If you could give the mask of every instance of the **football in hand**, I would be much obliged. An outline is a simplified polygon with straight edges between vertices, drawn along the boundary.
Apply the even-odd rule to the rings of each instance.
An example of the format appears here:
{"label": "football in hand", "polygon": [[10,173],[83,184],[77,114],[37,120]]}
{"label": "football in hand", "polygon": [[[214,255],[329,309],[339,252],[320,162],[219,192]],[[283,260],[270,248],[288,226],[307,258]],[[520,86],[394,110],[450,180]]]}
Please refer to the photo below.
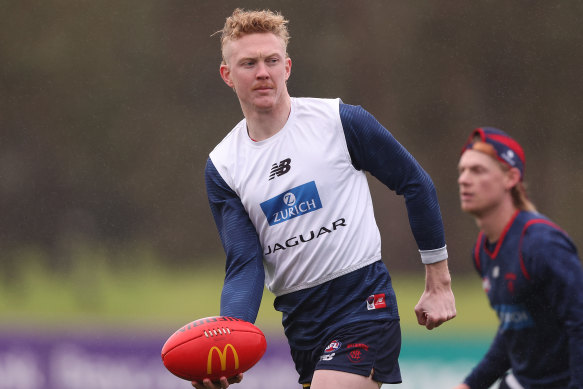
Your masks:
{"label": "football in hand", "polygon": [[208,378],[212,381],[217,381],[223,376],[230,378],[248,370],[260,360],[266,349],[266,340],[262,331],[252,323],[237,318],[220,316],[199,319],[185,325],[170,336],[163,346],[161,353],[163,363],[168,370],[175,375],[185,380],[202,382],[203,379]]}

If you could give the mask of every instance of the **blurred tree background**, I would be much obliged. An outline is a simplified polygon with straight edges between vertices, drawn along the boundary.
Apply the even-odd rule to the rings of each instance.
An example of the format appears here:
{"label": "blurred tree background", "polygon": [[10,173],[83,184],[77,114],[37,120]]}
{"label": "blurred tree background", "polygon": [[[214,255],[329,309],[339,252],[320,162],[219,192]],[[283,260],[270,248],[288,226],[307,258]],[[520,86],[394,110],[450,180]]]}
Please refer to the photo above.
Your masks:
{"label": "blurred tree background", "polygon": [[[579,202],[583,193],[582,117],[583,85],[583,3],[576,1],[347,1],[308,1],[98,0],[0,1],[0,274],[10,280],[24,254],[31,251],[52,270],[68,272],[79,249],[97,252],[112,266],[139,266],[145,252],[162,266],[178,268],[223,256],[206,197],[202,171],[209,152],[243,116],[234,93],[222,83],[218,71],[220,61],[219,36],[212,36],[235,7],[279,10],[290,20],[292,71],[289,86],[292,96],[341,97],[345,103],[361,105],[378,118],[430,173],[436,185],[445,223],[452,272],[465,273],[472,269],[469,254],[477,232],[473,220],[459,210],[456,167],[462,145],[473,128],[490,125],[506,130],[522,143],[527,157],[526,180],[537,208],[560,224],[581,248],[583,244],[583,208]],[[392,271],[419,270],[420,263],[408,224],[403,200],[372,179],[373,198],[383,238],[384,258]]]}

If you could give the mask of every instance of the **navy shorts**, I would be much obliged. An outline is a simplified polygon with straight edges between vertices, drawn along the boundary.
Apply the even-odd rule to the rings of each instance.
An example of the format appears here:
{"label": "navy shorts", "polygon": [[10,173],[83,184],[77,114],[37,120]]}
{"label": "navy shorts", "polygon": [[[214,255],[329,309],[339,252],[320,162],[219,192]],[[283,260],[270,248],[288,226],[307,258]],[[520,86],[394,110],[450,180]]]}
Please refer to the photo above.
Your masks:
{"label": "navy shorts", "polygon": [[348,325],[332,333],[326,338],[315,344],[313,348],[308,350],[290,349],[297,370],[300,376],[299,383],[308,388],[315,370],[336,370],[361,375],[367,377],[373,374],[373,380],[378,382],[395,384],[402,382],[398,360],[401,346],[401,337],[400,322],[396,320],[389,320],[385,321],[377,321],[361,322]]}

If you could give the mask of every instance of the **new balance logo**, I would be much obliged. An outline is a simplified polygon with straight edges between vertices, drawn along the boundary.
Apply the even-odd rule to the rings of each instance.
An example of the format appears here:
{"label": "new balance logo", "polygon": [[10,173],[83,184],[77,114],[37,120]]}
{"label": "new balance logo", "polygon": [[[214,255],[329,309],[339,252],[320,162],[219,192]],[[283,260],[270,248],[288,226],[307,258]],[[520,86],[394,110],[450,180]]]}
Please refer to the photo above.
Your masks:
{"label": "new balance logo", "polygon": [[288,158],[279,162],[279,164],[275,163],[272,166],[270,174],[269,179],[270,180],[274,179],[276,176],[280,176],[288,172],[291,168],[290,164],[292,159]]}

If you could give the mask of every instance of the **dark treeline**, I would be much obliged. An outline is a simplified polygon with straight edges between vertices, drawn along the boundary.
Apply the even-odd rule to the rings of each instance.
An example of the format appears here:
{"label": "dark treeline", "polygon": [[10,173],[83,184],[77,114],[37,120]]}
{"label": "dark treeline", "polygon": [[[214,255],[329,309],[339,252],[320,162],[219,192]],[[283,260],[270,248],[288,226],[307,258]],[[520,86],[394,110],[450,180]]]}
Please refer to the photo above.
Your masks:
{"label": "dark treeline", "polygon": [[[379,119],[413,154],[433,177],[440,198],[453,271],[470,270],[469,253],[477,232],[473,220],[458,209],[456,165],[462,145],[472,128],[489,125],[507,130],[524,145],[527,157],[526,177],[532,199],[541,211],[559,223],[581,247],[583,243],[583,207],[579,202],[583,193],[582,117],[583,85],[583,3],[574,1],[484,1],[480,2],[372,1],[201,1],[197,0],[53,1],[36,2],[0,1],[0,259],[5,264],[24,247],[44,251],[46,260],[59,263],[73,244],[105,248],[105,254],[133,247],[147,248],[169,264],[199,261],[222,253],[205,194],[203,171],[208,153],[242,116],[235,95],[219,78],[219,37],[211,35],[222,27],[225,18],[236,7],[277,9],[290,19],[292,74],[288,85],[293,96],[340,97],[347,103],[362,105]],[[420,266],[402,200],[371,179],[378,223],[384,238],[384,256],[392,269],[406,270]]]}

